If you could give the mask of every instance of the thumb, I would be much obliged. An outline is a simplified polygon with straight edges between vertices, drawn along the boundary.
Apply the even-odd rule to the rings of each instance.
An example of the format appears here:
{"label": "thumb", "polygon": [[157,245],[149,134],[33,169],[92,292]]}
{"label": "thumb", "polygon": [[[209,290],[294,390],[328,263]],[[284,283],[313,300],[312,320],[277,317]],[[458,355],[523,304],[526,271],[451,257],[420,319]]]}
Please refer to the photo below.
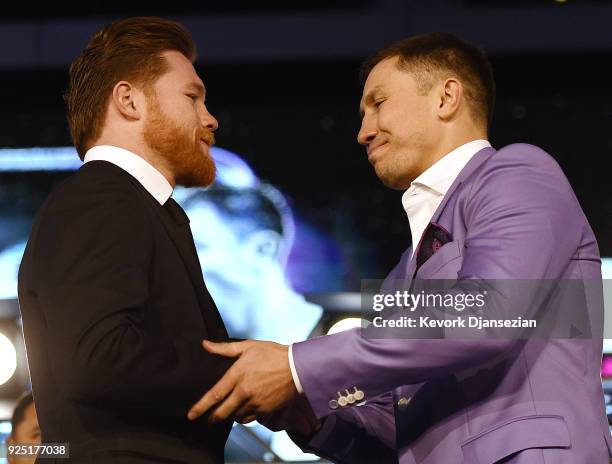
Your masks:
{"label": "thumb", "polygon": [[245,347],[241,345],[245,342],[214,342],[206,340],[203,340],[202,345],[205,350],[210,353],[220,355],[225,357],[236,358],[242,355],[244,351]]}

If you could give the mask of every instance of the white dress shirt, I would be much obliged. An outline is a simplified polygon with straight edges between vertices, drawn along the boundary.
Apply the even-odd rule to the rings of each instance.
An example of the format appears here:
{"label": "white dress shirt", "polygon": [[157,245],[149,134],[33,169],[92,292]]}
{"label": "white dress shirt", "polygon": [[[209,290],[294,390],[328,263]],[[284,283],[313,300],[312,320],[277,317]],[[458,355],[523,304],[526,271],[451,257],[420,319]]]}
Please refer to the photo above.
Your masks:
{"label": "white dress shirt", "polygon": [[453,150],[436,162],[413,181],[402,197],[402,204],[407,215],[411,230],[412,240],[412,257],[424,231],[448,190],[459,174],[469,161],[478,151],[491,146],[487,140],[480,139],[469,142]]}
{"label": "white dress shirt", "polygon": [[[473,156],[482,149],[492,146],[487,140],[479,139],[467,143],[455,149],[444,156],[425,171],[413,181],[402,197],[402,204],[407,214],[411,230],[412,240],[412,257],[424,231],[448,190],[459,174]],[[304,393],[295,367],[292,352],[292,345],[289,345],[289,363],[296,388],[299,393]]]}
{"label": "white dress shirt", "polygon": [[109,162],[116,165],[138,180],[141,185],[162,205],[169,199],[173,192],[173,188],[166,178],[154,167],[143,158],[125,149],[108,145],[95,146],[88,150],[84,158],[84,163],[101,160]]}

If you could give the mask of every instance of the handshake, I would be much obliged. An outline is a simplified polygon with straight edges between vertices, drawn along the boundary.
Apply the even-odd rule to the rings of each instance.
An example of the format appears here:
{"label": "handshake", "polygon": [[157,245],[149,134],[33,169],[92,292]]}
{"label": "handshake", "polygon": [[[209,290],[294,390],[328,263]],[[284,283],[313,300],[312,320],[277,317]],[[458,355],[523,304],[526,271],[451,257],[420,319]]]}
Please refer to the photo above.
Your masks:
{"label": "handshake", "polygon": [[305,396],[297,391],[289,365],[288,346],[266,341],[247,340],[239,342],[221,343],[203,341],[203,348],[210,353],[237,359],[225,374],[198,402],[193,405],[188,413],[188,419],[193,420],[205,414],[208,421],[212,423],[232,419],[243,424],[256,420],[273,431],[286,430],[307,437],[317,432],[321,425]]}

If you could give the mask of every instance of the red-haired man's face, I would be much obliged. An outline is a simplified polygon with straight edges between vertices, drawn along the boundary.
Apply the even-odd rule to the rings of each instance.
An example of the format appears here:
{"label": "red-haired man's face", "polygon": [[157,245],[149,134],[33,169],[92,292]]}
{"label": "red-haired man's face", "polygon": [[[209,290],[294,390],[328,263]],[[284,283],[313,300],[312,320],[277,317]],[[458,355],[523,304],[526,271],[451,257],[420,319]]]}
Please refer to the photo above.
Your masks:
{"label": "red-haired man's face", "polygon": [[175,178],[176,184],[190,187],[211,185],[215,177],[215,166],[210,153],[210,148],[214,143],[214,132],[218,127],[218,122],[209,112],[205,104],[206,91],[203,82],[197,74],[191,62],[183,55],[176,51],[167,51],[162,54],[167,60],[169,70],[154,83],[147,99],[147,112],[143,135],[144,141],[153,150],[165,159]]}

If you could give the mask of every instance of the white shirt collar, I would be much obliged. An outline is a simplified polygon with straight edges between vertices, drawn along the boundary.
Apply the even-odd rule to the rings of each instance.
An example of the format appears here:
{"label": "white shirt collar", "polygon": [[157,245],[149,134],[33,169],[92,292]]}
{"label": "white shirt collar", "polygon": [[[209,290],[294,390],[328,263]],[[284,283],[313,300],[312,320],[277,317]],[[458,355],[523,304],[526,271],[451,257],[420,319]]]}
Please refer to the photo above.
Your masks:
{"label": "white shirt collar", "polygon": [[407,192],[419,186],[426,187],[439,195],[444,196],[454,181],[461,171],[469,161],[478,151],[491,146],[487,140],[479,139],[467,143],[458,147],[447,154],[427,169],[412,182],[410,187]]}
{"label": "white shirt collar", "polygon": [[101,160],[110,162],[121,168],[138,180],[145,189],[162,205],[172,196],[173,189],[171,185],[168,181],[159,171],[143,158],[136,154],[123,148],[107,145],[95,146],[88,150],[84,158],[84,163]]}
{"label": "white shirt collar", "polygon": [[475,140],[460,146],[444,156],[425,171],[413,181],[402,197],[402,203],[410,224],[413,247],[413,252],[419,242],[423,232],[441,203],[448,190],[461,171],[475,154],[484,148],[492,146],[485,140]]}

